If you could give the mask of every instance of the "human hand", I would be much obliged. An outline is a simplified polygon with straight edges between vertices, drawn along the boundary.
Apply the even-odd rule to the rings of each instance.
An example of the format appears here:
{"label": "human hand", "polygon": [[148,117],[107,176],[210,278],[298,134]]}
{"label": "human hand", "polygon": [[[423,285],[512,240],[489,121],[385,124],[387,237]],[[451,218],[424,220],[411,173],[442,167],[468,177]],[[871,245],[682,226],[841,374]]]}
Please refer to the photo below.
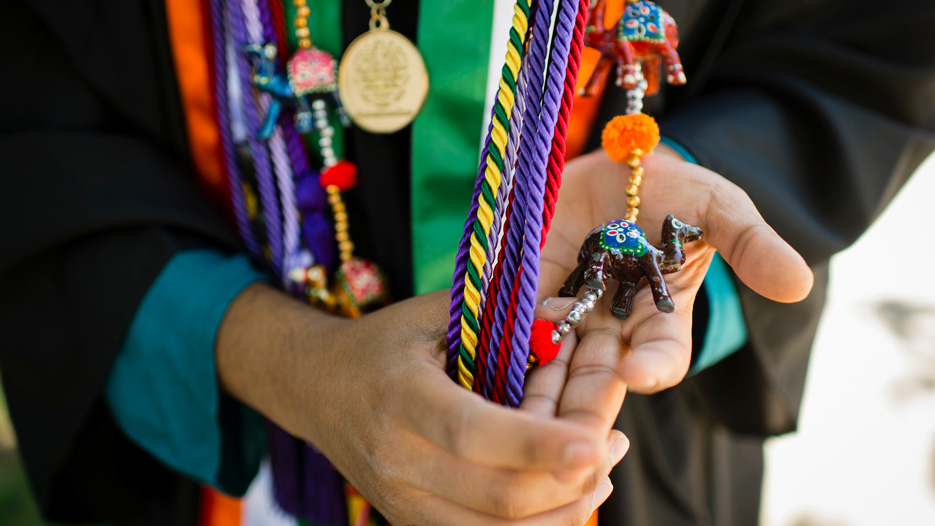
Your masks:
{"label": "human hand", "polygon": [[[691,359],[692,305],[715,250],[719,251],[740,279],[753,290],[766,297],[781,302],[795,302],[807,297],[814,279],[804,260],[765,223],[748,196],[739,188],[712,171],[686,162],[666,145],[660,145],[641,162],[646,172],[640,192],[641,201],[639,223],[651,242],[658,246],[662,222],[669,213],[686,223],[702,227],[705,233],[701,241],[686,244],[687,260],[681,271],[665,276],[668,289],[677,307],[672,314],[657,311],[649,287],[642,287],[635,296],[630,316],[623,321],[611,315],[608,301],[614,290],[609,290],[576,331],[581,340],[575,352],[562,402],[581,404],[577,399],[590,398],[603,407],[596,413],[605,415],[615,404],[618,410],[625,388],[648,395],[674,386],[686,375]],[[540,296],[555,295],[574,267],[582,241],[595,226],[625,216],[628,167],[610,160],[601,149],[567,164],[552,226],[542,257]],[[547,298],[546,305],[565,314],[574,298]]]}
{"label": "human hand", "polygon": [[[575,342],[570,337],[556,361],[533,372],[526,383],[526,399],[519,411],[500,407],[455,384],[444,372],[446,331],[449,296],[444,291],[411,299],[356,319],[335,318],[310,309],[265,286],[249,288],[231,307],[219,333],[218,366],[223,385],[233,394],[261,411],[289,432],[316,445],[369,501],[394,524],[523,525],[583,524],[612,491],[607,473],[623,456],[629,444],[621,432],[584,426],[555,412],[567,374],[567,364]],[[275,344],[264,350],[242,349],[240,361],[231,362],[237,347],[236,327],[259,321]],[[238,378],[239,363],[259,358],[260,367],[250,369],[248,388],[239,387],[248,380]]]}

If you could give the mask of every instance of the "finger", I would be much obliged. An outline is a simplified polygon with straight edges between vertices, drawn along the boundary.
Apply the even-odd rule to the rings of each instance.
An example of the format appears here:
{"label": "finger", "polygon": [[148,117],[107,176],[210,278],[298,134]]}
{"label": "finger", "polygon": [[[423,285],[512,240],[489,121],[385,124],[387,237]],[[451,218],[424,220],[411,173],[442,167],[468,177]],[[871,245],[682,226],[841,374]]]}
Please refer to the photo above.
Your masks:
{"label": "finger", "polygon": [[599,465],[570,471],[571,475],[563,481],[546,471],[521,471],[481,466],[453,457],[449,454],[425,454],[421,477],[415,478],[418,488],[475,511],[499,517],[520,518],[536,515],[571,503],[592,492],[624,454],[629,443],[620,431],[612,431],[606,440],[606,456]]}
{"label": "finger", "polygon": [[582,426],[552,418],[546,418],[523,411],[518,411],[499,406],[484,400],[476,394],[455,384],[442,372],[430,365],[413,375],[412,381],[406,384],[407,393],[405,406],[397,408],[402,414],[402,420],[416,433],[460,458],[482,465],[516,469],[537,469],[550,470],[578,466],[597,465],[606,454],[604,441],[607,432],[597,433]]}
{"label": "finger", "polygon": [[669,388],[679,383],[686,375],[690,365],[692,348],[692,314],[693,294],[676,294],[677,311],[670,313],[664,313],[657,311],[648,291],[642,291],[644,296],[637,296],[635,309],[639,309],[643,312],[652,312],[643,320],[634,324],[630,343],[632,350],[631,354],[621,366],[620,373],[629,390],[641,394],[652,394]]}
{"label": "finger", "polygon": [[570,365],[568,381],[565,387],[559,406],[559,418],[579,423],[606,436],[615,420],[624,398],[627,386],[620,372],[630,347],[623,342],[619,330],[603,328],[595,328],[585,332],[576,348]]}
{"label": "finger", "polygon": [[[527,375],[524,387],[524,396],[519,409],[544,416],[556,416],[558,402],[561,396],[567,378],[570,359],[577,342],[575,334],[569,334],[562,342],[558,355],[546,365],[534,367]],[[548,298],[537,306],[534,314],[536,318],[557,322],[564,318],[576,298]]]}
{"label": "finger", "polygon": [[529,517],[517,519],[496,516],[479,512],[434,495],[420,497],[417,502],[410,503],[405,510],[398,515],[390,513],[388,518],[395,524],[456,524],[466,526],[553,526],[557,524],[566,525],[584,525],[599,506],[604,503],[613,491],[613,486],[608,476],[604,477],[594,490],[571,503],[549,511]]}
{"label": "finger", "polygon": [[752,289],[763,296],[778,302],[794,302],[802,300],[810,293],[814,280],[813,274],[802,257],[771,228],[767,225],[746,193],[731,183],[722,180],[715,183],[703,214],[707,227],[706,240],[717,249],[743,282]]}
{"label": "finger", "polygon": [[567,380],[570,361],[578,338],[572,333],[562,340],[558,355],[547,364],[534,367],[526,376],[523,399],[519,407],[520,411],[525,411],[545,417],[556,417],[559,402]]}

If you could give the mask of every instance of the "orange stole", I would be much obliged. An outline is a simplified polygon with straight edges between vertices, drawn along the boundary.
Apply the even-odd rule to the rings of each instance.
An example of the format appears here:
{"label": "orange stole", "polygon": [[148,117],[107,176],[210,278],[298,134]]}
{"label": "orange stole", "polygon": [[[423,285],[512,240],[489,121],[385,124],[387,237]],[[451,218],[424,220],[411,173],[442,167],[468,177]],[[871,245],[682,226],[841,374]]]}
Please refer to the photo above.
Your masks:
{"label": "orange stole", "polygon": [[215,101],[212,94],[210,64],[206,51],[205,21],[201,9],[201,2],[193,0],[165,0],[169,34],[178,85],[185,118],[189,144],[198,180],[212,198],[226,205],[227,185],[223,163],[219,132],[217,128]]}

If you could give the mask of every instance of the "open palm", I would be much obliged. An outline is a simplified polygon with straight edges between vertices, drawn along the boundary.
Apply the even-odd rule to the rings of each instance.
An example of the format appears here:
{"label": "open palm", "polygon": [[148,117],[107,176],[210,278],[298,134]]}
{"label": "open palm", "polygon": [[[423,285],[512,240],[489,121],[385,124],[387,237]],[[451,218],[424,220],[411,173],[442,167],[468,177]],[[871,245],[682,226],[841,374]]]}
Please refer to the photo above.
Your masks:
{"label": "open palm", "polygon": [[[677,384],[687,372],[691,358],[691,330],[693,302],[715,251],[719,251],[741,280],[754,291],[777,302],[801,301],[811,290],[813,276],[802,258],[765,223],[745,192],[714,172],[686,162],[671,149],[661,146],[643,160],[646,176],[641,190],[640,225],[651,242],[658,245],[663,219],[670,213],[682,221],[705,229],[703,239],[686,245],[687,261],[680,272],[665,276],[668,289],[677,307],[673,314],[657,311],[649,287],[641,287],[635,295],[630,316],[623,321],[611,315],[609,301],[617,284],[608,282],[609,290],[577,329],[579,342],[573,355],[566,385],[558,407],[593,407],[586,418],[609,430],[627,389],[642,393],[654,393]],[[543,252],[540,282],[540,297],[556,296],[566,277],[575,268],[582,241],[595,226],[626,216],[626,183],[630,169],[607,158],[601,150],[568,162],[552,226]],[[559,312],[545,313],[551,319],[560,320],[572,301],[549,300],[545,305],[556,305]]]}

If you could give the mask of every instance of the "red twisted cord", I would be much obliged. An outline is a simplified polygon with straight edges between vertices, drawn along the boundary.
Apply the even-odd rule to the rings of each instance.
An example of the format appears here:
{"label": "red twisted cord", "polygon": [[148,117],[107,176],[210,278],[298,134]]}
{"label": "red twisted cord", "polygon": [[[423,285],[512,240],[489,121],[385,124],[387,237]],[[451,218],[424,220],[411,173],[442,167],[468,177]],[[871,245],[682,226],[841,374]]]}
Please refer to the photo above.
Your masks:
{"label": "red twisted cord", "polygon": [[269,0],[268,4],[271,17],[276,38],[276,43],[277,49],[281,51],[278,53],[280,62],[284,64],[290,54],[288,52],[289,48],[286,30],[284,8],[281,0]]}
{"label": "red twisted cord", "polygon": [[543,212],[543,232],[541,246],[544,246],[554,213],[565,160],[567,128],[573,105],[582,53],[584,29],[590,8],[590,0],[580,0],[565,78],[565,84],[548,164],[548,174],[545,192],[545,206]]}
{"label": "red twisted cord", "polygon": [[[481,379],[485,378],[486,370],[488,366],[487,357],[489,352],[490,336],[499,293],[499,283],[502,272],[505,251],[501,250],[499,254],[492,274],[482,317],[481,331],[478,338],[478,357],[475,390],[480,392]],[[513,210],[513,201],[514,195],[511,189],[507,202],[505,216],[502,222],[504,240]]]}
{"label": "red twisted cord", "polygon": [[[515,325],[516,309],[507,309],[507,317],[504,324],[504,333],[501,339],[498,354],[497,370],[494,383],[493,400],[498,403],[502,404],[505,400],[505,391],[508,381],[508,372],[510,360],[513,350],[512,343],[513,329]],[[511,291],[510,305],[515,305],[519,298],[520,284],[520,277],[523,269],[520,263]]]}
{"label": "red twisted cord", "polygon": [[[567,128],[572,109],[582,54],[584,29],[590,8],[590,0],[580,0],[565,78],[565,84],[548,163],[545,193],[545,206],[543,212],[543,232],[541,245],[544,245],[554,212],[563,171],[566,146]],[[498,352],[497,369],[491,397],[496,403],[502,403],[505,398],[505,390],[508,362],[512,352],[512,329],[514,325],[515,309],[508,309],[504,334],[500,341]],[[520,268],[517,272],[517,278],[513,284],[510,300],[511,305],[518,301]],[[496,283],[499,283],[500,261],[495,269]],[[484,309],[488,308],[493,306],[488,304]],[[497,297],[488,295],[488,298]]]}

